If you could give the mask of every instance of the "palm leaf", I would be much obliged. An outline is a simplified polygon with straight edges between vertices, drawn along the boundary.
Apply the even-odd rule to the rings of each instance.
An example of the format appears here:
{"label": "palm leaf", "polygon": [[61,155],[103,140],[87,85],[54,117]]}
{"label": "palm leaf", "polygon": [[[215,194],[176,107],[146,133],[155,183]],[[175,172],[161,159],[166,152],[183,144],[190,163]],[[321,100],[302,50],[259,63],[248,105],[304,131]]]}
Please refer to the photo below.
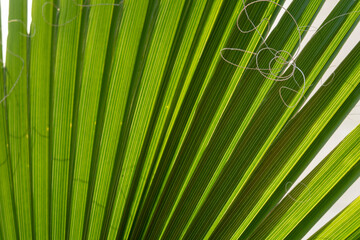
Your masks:
{"label": "palm leaf", "polygon": [[355,239],[359,238],[359,228],[358,223],[359,219],[357,215],[359,214],[359,197],[339,214],[310,238],[311,239],[321,238],[326,239],[337,239],[335,238],[344,239]]}
{"label": "palm leaf", "polygon": [[11,170],[15,204],[18,222],[20,238],[32,238],[32,201],[31,184],[32,180],[31,175],[29,139],[28,99],[27,78],[27,34],[26,30],[27,22],[27,8],[26,1],[21,0],[11,1],[9,6],[8,39],[7,49],[6,62],[6,95],[9,95],[6,99],[7,108],[8,134],[11,164]]}
{"label": "palm leaf", "polygon": [[[302,181],[283,199],[263,221],[255,231],[250,238],[259,239],[266,237],[271,238],[285,236],[294,229],[297,224],[301,223],[302,219],[321,201],[323,200],[327,201],[331,196],[329,194],[333,187],[349,172],[353,169],[357,168],[359,157],[359,136],[360,126],[359,126],[335,149]],[[299,235],[298,231],[295,236]]]}
{"label": "palm leaf", "polygon": [[[33,164],[32,167],[33,185],[33,209],[36,238],[45,239],[49,234],[49,222],[50,224],[49,212],[50,202],[48,196],[50,192],[50,180],[49,170],[51,166],[49,159],[50,105],[50,84],[52,64],[52,35],[53,31],[52,26],[43,21],[42,12],[39,11],[41,6],[45,5],[45,1],[35,1],[32,10],[32,28],[30,32],[34,34],[31,40],[31,51],[29,75],[30,94],[30,126],[33,134],[31,134],[31,156]],[[52,19],[53,11],[44,11],[44,16],[47,19]]]}
{"label": "palm leaf", "polygon": [[[293,0],[286,9],[284,0],[216,0],[212,1],[158,0],[105,0],[33,1],[31,28],[27,34],[27,0],[15,0],[10,2],[8,43],[0,90],[0,232],[3,239],[301,239],[360,176],[360,126],[356,128],[301,181],[288,193],[288,185],[296,180],[319,152],[360,99],[360,42],[355,46],[324,84],[315,92],[315,86],[319,84],[359,22],[360,1],[339,1],[306,45],[302,46],[302,39],[311,34],[310,26],[318,16],[324,0]],[[357,215],[360,202],[358,198],[345,209],[314,234],[310,239],[358,239],[360,224]]]}

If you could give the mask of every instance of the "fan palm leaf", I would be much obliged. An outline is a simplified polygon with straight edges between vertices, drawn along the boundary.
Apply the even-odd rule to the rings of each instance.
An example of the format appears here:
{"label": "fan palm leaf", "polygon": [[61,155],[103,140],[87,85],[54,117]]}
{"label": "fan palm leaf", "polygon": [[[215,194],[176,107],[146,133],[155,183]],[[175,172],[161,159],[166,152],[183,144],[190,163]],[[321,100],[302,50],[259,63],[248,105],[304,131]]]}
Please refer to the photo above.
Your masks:
{"label": "fan palm leaf", "polygon": [[[312,26],[326,0],[240,0],[150,0],[68,0],[39,0],[32,3],[30,33],[27,33],[27,0],[14,0],[10,2],[5,64],[1,65],[0,106],[0,237],[6,239],[302,239],[327,211],[360,176],[360,129],[359,125],[309,173],[289,191],[290,187],[320,151],[360,99],[360,43],[356,44],[323,85],[325,75],[360,20],[360,1],[344,0],[337,3],[318,29],[312,31]],[[309,239],[360,239],[359,197],[314,234]],[[309,36],[309,40],[304,46],[303,39]]]}

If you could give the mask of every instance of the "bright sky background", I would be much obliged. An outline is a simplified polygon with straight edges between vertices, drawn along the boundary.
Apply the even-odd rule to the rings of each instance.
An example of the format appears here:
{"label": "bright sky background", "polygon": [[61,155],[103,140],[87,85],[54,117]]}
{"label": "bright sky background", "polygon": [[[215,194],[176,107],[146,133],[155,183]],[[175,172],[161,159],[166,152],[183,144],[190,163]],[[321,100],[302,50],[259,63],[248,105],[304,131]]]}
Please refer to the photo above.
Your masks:
{"label": "bright sky background", "polygon": [[[354,110],[350,114],[328,142],[300,177],[297,182],[306,176],[337,144],[360,123],[360,103],[358,103]],[[313,228],[304,239],[306,239],[345,207],[358,196],[360,195],[360,177],[348,190]],[[338,56],[334,61],[332,65],[337,66],[356,43],[360,41],[360,23],[356,28],[343,49],[340,52]],[[1,0],[1,14],[3,46],[3,53],[5,56],[6,52],[4,46],[6,46],[7,27],[8,11],[9,0]],[[327,0],[314,23],[313,26],[318,27],[327,15],[339,0]],[[31,20],[30,7],[33,0],[28,0],[28,30],[30,25]],[[327,79],[335,68],[325,73],[324,80]],[[288,6],[291,0],[287,0],[284,5],[284,8]],[[302,43],[306,43],[309,39],[307,36]]]}

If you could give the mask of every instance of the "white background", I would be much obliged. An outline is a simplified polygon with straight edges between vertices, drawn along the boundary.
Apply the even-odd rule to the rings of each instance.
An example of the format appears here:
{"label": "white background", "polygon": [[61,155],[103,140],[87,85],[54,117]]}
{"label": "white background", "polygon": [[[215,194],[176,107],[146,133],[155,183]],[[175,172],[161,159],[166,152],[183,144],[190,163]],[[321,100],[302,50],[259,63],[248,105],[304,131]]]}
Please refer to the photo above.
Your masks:
{"label": "white background", "polygon": [[[360,102],[357,105],[343,123],[337,130],[333,136],[324,147],[300,177],[297,182],[307,175],[344,137],[360,123]],[[304,239],[308,237],[317,230],[346,206],[357,197],[360,196],[360,177],[345,193],[323,217],[319,221],[310,231]],[[356,43],[360,41],[360,25],[358,25],[335,60],[332,64],[333,65],[337,66]],[[9,0],[1,0],[1,17],[2,25],[3,49],[4,56],[6,52],[4,46],[6,46],[7,27],[8,11]],[[318,17],[315,20],[312,26],[319,27],[321,23],[326,17],[327,15],[339,0],[327,0],[320,12]],[[30,8],[32,0],[28,0],[28,30],[31,20],[31,12]],[[335,68],[331,68],[325,75],[323,81],[327,79]],[[288,6],[291,0],[287,0],[284,5],[284,8]],[[303,40],[304,45],[308,41],[310,36],[308,36]]]}

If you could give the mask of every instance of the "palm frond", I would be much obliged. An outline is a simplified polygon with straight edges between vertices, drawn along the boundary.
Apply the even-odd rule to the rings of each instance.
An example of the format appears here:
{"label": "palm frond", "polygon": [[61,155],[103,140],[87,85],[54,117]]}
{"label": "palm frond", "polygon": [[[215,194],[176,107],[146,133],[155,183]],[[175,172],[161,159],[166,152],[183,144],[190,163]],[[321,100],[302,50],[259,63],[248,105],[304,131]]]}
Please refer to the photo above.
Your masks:
{"label": "palm frond", "polygon": [[[356,44],[319,90],[315,88],[321,81],[359,22],[360,1],[344,0],[337,3],[318,29],[311,33],[311,26],[326,0],[294,0],[285,8],[286,0],[192,0],[106,0],[32,1],[31,28],[27,34],[27,0],[10,1],[5,68],[1,65],[0,107],[0,239],[302,239],[325,213],[360,176],[360,126],[356,128],[303,179],[288,193],[289,187],[312,161],[360,99],[360,43]],[[309,239],[358,239],[360,224],[357,215],[360,207],[358,198]],[[310,40],[303,46],[303,39],[310,35]]]}

